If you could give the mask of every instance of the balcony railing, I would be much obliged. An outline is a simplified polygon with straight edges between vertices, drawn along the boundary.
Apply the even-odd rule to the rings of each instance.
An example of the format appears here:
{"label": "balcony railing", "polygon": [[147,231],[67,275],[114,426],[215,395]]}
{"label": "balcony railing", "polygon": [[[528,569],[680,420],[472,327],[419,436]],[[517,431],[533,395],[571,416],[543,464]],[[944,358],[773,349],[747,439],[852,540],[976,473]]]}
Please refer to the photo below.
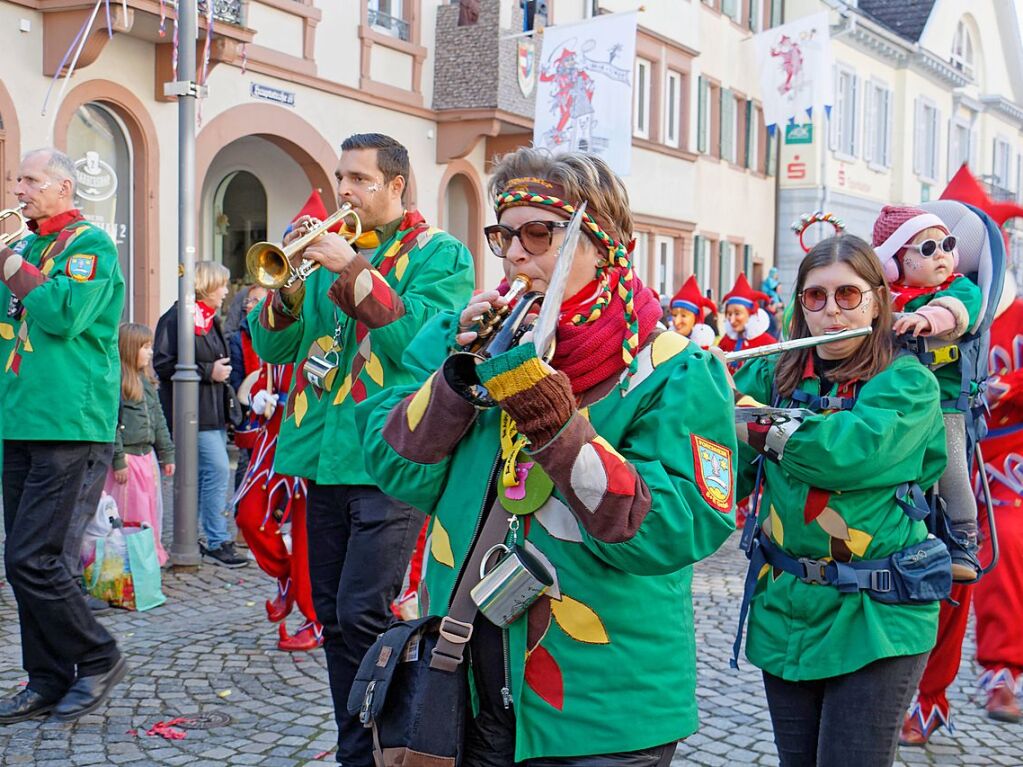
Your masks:
{"label": "balcony railing", "polygon": [[371,8],[368,11],[368,22],[370,26],[382,29],[404,41],[410,40],[410,30],[408,22],[400,18],[395,17]]}
{"label": "balcony railing", "polygon": [[[220,21],[240,26],[244,26],[244,15],[243,0],[197,0],[199,17],[204,17],[207,11],[208,3],[212,2],[213,17],[216,21]],[[171,0],[170,4],[176,8],[178,4],[176,0]]]}

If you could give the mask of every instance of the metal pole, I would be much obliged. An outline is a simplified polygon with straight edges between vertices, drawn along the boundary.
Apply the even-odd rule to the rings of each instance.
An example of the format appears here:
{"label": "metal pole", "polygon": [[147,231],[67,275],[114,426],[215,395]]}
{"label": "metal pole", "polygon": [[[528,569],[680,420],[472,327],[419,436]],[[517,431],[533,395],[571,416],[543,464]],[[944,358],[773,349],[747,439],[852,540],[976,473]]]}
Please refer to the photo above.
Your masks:
{"label": "metal pole", "polygon": [[198,464],[198,388],[200,379],[195,362],[194,310],[195,306],[194,285],[196,253],[195,135],[196,125],[196,27],[197,23],[196,0],[181,0],[178,4],[178,82],[166,84],[165,91],[177,95],[179,111],[179,216],[178,239],[179,246],[178,323],[178,360],[173,378],[174,416],[174,435],[176,450],[176,466],[174,488],[174,524],[171,556],[174,567],[195,567],[200,561],[197,542]]}

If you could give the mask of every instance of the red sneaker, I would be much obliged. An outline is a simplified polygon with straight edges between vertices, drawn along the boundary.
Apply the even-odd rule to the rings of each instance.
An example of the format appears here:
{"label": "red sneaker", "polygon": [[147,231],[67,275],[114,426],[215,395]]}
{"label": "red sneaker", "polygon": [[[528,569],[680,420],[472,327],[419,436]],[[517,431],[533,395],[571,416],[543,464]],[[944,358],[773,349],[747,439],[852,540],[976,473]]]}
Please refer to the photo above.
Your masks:
{"label": "red sneaker", "polygon": [[295,600],[291,586],[291,580],[290,577],[282,581],[278,578],[278,595],[272,600],[267,600],[265,604],[268,620],[272,623],[279,623],[287,618],[293,608]]}
{"label": "red sneaker", "polygon": [[285,652],[305,652],[321,647],[323,643],[322,626],[315,621],[306,622],[294,635],[288,636],[285,623],[279,624],[279,636],[278,649]]}

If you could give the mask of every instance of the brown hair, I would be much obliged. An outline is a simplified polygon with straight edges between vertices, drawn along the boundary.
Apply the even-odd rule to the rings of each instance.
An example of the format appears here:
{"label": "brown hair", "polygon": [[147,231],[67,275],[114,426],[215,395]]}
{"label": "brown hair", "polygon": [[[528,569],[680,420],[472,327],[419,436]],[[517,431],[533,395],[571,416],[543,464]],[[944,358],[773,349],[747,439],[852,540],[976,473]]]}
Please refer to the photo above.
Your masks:
{"label": "brown hair", "polygon": [[121,397],[127,401],[141,401],[144,396],[142,375],[155,385],[157,380],[151,365],[140,371],[137,366],[139,350],[147,343],[152,344],[153,340],[153,331],[146,325],[134,323],[122,323],[119,328],[118,347],[121,365]]}
{"label": "brown hair", "polygon": [[[830,374],[831,381],[842,382],[870,379],[889,366],[895,354],[894,337],[891,331],[893,323],[890,294],[879,259],[869,244],[860,238],[850,234],[841,234],[821,241],[810,250],[799,266],[796,283],[796,296],[802,291],[808,275],[812,270],[838,263],[845,263],[870,286],[870,291],[879,306],[879,312],[872,324],[874,331],[849,357]],[[775,380],[778,391],[783,397],[788,397],[800,384],[812,348],[785,352],[775,370]],[[789,337],[795,339],[811,336],[801,305],[797,305],[793,310],[789,328]]]}
{"label": "brown hair", "polygon": [[404,205],[411,175],[410,163],[407,148],[392,137],[378,133],[367,133],[365,134],[353,134],[344,140],[341,145],[341,152],[352,150],[363,149],[375,149],[377,153],[377,165],[383,176],[385,185],[398,176],[402,177],[405,185],[402,192],[401,199]]}
{"label": "brown hair", "polygon": [[513,179],[538,178],[553,182],[562,188],[566,203],[577,205],[582,201],[587,201],[587,211],[608,234],[620,243],[627,244],[633,239],[633,220],[626,189],[622,181],[599,156],[577,152],[568,152],[554,155],[545,149],[523,147],[502,157],[496,162],[488,187],[491,197],[495,198],[502,193]]}

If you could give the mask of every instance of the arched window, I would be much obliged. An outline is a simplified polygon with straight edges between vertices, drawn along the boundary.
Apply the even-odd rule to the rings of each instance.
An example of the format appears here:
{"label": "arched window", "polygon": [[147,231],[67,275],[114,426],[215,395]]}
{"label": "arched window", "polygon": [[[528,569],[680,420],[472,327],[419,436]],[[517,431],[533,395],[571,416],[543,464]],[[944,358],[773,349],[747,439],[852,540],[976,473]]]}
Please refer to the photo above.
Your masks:
{"label": "arched window", "polygon": [[215,195],[214,206],[215,211],[214,230],[214,259],[228,267],[232,281],[243,281],[246,276],[245,255],[250,245],[267,239],[267,194],[262,182],[252,173],[243,170],[232,172],[222,180]]}
{"label": "arched window", "polygon": [[69,125],[67,136],[67,152],[76,165],[76,204],[87,220],[105,229],[117,247],[120,264],[126,287],[123,319],[131,320],[135,319],[134,218],[134,171],[133,148],[129,134],[121,118],[106,106],[97,102],[90,102],[79,107]]}
{"label": "arched window", "polygon": [[965,22],[961,20],[957,25],[952,46],[951,61],[954,67],[968,77],[973,78],[975,73],[974,64],[974,46],[971,33]]}

